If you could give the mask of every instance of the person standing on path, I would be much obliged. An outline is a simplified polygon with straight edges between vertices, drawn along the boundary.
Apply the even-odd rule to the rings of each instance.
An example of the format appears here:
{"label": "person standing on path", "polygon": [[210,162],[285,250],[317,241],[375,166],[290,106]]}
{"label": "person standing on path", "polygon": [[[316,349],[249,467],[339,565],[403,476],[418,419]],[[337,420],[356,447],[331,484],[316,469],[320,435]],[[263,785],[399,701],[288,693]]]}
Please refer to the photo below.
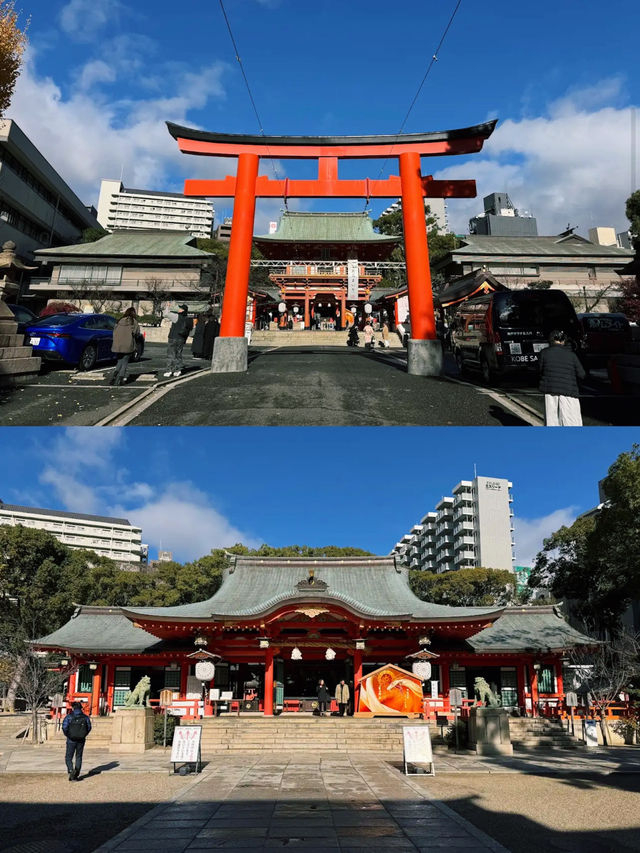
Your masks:
{"label": "person standing on path", "polygon": [[539,369],[540,373],[540,390],[545,394],[545,426],[582,426],[579,396],[579,382],[585,379],[586,373],[576,354],[566,346],[567,337],[564,331],[554,329],[549,336],[549,346],[540,353]]}
{"label": "person standing on path", "polygon": [[176,310],[170,310],[167,314],[171,322],[168,338],[167,357],[167,367],[163,377],[173,376],[177,377],[181,375],[183,367],[182,352],[187,339],[193,328],[193,319],[188,317],[188,306],[185,304],[180,304]]}
{"label": "person standing on path", "polygon": [[366,349],[373,349],[374,333],[374,329],[370,318],[368,318],[363,330]]}
{"label": "person standing on path", "polygon": [[117,357],[116,367],[110,379],[109,384],[119,386],[125,383],[128,365],[136,346],[136,337],[141,333],[134,307],[129,307],[116,325],[113,332],[112,351]]}
{"label": "person standing on path", "polygon": [[72,710],[64,719],[62,725],[63,732],[67,739],[65,761],[68,772],[69,781],[77,781],[80,775],[85,741],[92,728],[90,718],[82,711],[82,704],[76,700],[72,705]]}
{"label": "person standing on path", "polygon": [[328,689],[323,679],[321,679],[318,684],[317,690],[318,708],[320,716],[325,716],[328,703],[332,700]]}
{"label": "person standing on path", "polygon": [[339,712],[339,716],[344,716],[346,711],[350,696],[349,686],[348,686],[343,678],[336,687],[335,695],[335,699],[338,704]]}

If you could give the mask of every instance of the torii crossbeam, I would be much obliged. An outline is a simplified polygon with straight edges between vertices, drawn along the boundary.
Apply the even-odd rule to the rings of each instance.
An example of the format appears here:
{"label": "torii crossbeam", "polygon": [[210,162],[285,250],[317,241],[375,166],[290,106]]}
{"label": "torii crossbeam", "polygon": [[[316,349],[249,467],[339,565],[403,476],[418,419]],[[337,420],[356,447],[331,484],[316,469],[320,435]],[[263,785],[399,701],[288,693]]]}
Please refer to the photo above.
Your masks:
{"label": "torii crossbeam", "polygon": [[[167,123],[168,128],[183,153],[238,158],[237,175],[218,180],[186,180],[184,193],[189,196],[231,197],[235,199],[220,335],[216,340],[212,365],[213,372],[246,371],[248,346],[245,336],[245,321],[256,198],[402,198],[402,203],[411,333],[408,349],[408,372],[420,375],[435,375],[441,372],[442,358],[435,327],[424,203],[424,198],[476,197],[476,188],[474,180],[440,181],[421,174],[421,157],[477,153],[495,128],[496,120],[467,128],[405,135],[324,137],[232,135],[197,130]],[[339,159],[398,159],[400,175],[378,180],[345,180],[338,177]],[[283,159],[318,159],[318,176],[316,180],[274,179],[258,175],[260,157]]]}

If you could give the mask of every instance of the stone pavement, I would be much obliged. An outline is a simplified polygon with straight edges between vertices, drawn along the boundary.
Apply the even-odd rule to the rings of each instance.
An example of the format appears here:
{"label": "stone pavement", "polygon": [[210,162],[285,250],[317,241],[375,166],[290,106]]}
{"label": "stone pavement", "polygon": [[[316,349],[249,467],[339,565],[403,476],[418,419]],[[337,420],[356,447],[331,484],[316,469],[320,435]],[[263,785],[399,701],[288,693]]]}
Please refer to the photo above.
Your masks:
{"label": "stone pavement", "polygon": [[172,802],[156,807],[115,838],[100,847],[96,853],[125,853],[129,851],[168,851],[172,853],[220,848],[237,851],[271,850],[284,847],[304,849],[305,853],[370,850],[415,851],[492,851],[506,853],[506,849],[437,801],[398,769],[375,757],[353,758],[347,755],[327,758],[302,754],[289,757],[266,753],[252,758],[233,756],[209,765],[196,783]]}

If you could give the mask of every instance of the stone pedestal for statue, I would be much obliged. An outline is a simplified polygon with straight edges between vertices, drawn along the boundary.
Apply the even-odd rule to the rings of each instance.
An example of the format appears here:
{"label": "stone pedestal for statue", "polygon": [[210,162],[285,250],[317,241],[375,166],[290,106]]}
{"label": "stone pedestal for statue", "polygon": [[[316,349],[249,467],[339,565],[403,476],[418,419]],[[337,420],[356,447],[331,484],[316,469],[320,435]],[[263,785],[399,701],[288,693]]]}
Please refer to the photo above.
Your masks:
{"label": "stone pedestal for statue", "polygon": [[471,707],[468,726],[468,737],[469,747],[475,750],[478,755],[513,755],[513,749],[510,738],[508,714],[505,709],[498,707]]}
{"label": "stone pedestal for statue", "polygon": [[109,752],[122,753],[142,753],[154,746],[153,728],[154,713],[151,707],[139,707],[121,708],[113,715],[112,734],[112,739]]}
{"label": "stone pedestal for statue", "polygon": [[5,302],[14,299],[19,289],[18,285],[10,277],[24,270],[36,269],[22,263],[16,256],[16,244],[12,241],[8,241],[3,244],[0,254],[0,385],[21,385],[35,380],[40,369],[41,359],[33,356],[31,346],[24,344],[24,336],[17,332],[18,324],[12,312]]}

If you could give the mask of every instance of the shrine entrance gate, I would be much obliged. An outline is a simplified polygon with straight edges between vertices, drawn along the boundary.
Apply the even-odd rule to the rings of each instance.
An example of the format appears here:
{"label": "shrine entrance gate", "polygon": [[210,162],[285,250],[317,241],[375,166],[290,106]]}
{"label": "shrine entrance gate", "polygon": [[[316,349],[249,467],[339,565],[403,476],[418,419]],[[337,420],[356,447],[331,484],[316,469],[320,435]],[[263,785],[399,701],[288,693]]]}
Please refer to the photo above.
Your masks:
{"label": "shrine entrance gate", "polygon": [[[183,153],[238,158],[236,175],[217,180],[186,180],[184,192],[188,196],[235,198],[220,334],[215,343],[212,365],[212,372],[244,372],[248,364],[248,343],[244,333],[256,198],[402,198],[402,204],[411,334],[408,346],[408,373],[418,375],[438,375],[442,367],[441,347],[436,335],[424,198],[476,197],[476,188],[474,180],[439,181],[421,174],[421,157],[466,154],[478,152],[495,128],[496,120],[471,127],[438,132],[384,136],[313,137],[232,135],[202,131],[167,123],[168,128]],[[338,179],[339,159],[398,159],[400,175],[380,180],[365,179]],[[273,179],[258,175],[260,157],[271,159],[317,159],[319,176],[315,180]]]}

